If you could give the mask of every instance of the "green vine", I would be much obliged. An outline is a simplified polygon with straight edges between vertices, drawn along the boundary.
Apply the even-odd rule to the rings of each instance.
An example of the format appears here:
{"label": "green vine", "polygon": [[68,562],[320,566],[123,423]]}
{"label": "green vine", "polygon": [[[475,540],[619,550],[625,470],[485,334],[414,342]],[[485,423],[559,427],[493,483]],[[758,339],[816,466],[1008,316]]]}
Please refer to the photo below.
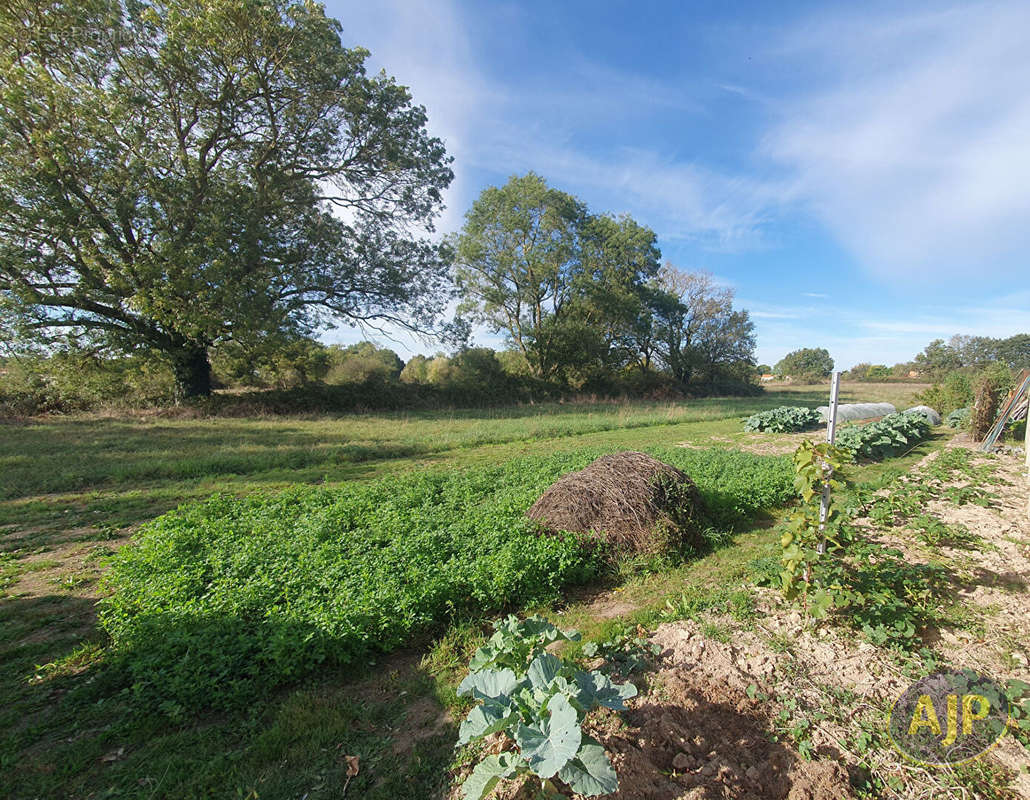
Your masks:
{"label": "green vine", "polygon": [[[814,567],[824,552],[827,541],[839,546],[839,531],[843,516],[834,499],[834,492],[844,487],[842,467],[853,459],[849,450],[826,443],[815,444],[805,440],[794,453],[795,483],[802,500],[800,507],[787,518],[781,539],[783,569],[780,574],[784,595],[789,599],[802,598],[806,614],[818,617],[824,616],[834,600],[831,593],[817,578]],[[828,492],[829,502],[825,518],[820,514],[824,492]]]}

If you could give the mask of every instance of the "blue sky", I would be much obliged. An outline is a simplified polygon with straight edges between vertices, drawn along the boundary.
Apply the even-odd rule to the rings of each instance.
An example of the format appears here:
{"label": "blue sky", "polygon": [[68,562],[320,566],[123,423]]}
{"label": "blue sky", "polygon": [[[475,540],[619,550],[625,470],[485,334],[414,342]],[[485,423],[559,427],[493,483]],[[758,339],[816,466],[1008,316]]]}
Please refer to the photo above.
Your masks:
{"label": "blue sky", "polygon": [[[430,130],[446,141],[456,174],[439,227],[444,233],[459,228],[465,211],[483,188],[529,170],[585,200],[594,211],[627,212],[657,232],[664,257],[683,269],[707,270],[736,293],[738,305],[750,310],[756,323],[759,362],[773,363],[797,346],[826,346],[842,369],[861,361],[892,363],[909,359],[932,339],[959,333],[1007,336],[1030,328],[1030,3],[878,4],[675,2],[480,2],[387,0],[327,0],[327,11],[342,21],[344,42],[371,50],[370,66],[395,76],[428,111]],[[383,341],[405,356],[438,348],[396,333]],[[346,328],[327,335],[326,341],[357,341],[363,334]],[[477,342],[500,347],[500,339],[479,332]]]}

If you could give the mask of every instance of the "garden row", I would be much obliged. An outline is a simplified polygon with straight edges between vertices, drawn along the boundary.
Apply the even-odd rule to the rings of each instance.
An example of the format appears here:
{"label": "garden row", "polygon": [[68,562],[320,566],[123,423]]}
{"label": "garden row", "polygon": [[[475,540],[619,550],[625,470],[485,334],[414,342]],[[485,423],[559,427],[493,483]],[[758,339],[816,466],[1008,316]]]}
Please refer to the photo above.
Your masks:
{"label": "garden row", "polygon": [[[905,412],[889,414],[874,422],[864,425],[846,424],[839,429],[835,443],[840,447],[851,452],[855,458],[877,460],[898,455],[929,436],[933,427],[923,412],[910,410]],[[821,421],[818,412],[804,407],[789,407],[785,406],[754,414],[745,421],[744,430],[750,431],[778,433],[797,432],[812,428]],[[952,421],[949,416],[949,425],[956,426]]]}
{"label": "garden row", "polygon": [[[473,618],[556,599],[562,587],[591,580],[613,566],[605,551],[569,535],[543,536],[523,513],[557,477],[586,465],[603,451],[581,452],[515,460],[504,465],[451,472],[427,472],[332,488],[306,487],[239,498],[221,495],[165,514],[142,529],[135,543],[115,556],[109,581],[113,594],[102,603],[101,622],[112,641],[104,678],[92,686],[127,691],[144,705],[176,718],[203,708],[230,708],[325,665],[348,664],[393,650],[456,619]],[[790,459],[730,451],[665,448],[651,454],[691,475],[703,495],[711,537],[746,523],[762,510],[786,505],[793,497]]]}

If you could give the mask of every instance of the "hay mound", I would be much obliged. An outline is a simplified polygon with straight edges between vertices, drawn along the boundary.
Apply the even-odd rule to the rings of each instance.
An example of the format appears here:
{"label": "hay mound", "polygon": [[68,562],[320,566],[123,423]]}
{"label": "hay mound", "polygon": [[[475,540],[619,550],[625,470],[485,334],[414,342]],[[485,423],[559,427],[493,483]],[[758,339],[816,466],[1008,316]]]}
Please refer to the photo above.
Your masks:
{"label": "hay mound", "polygon": [[622,452],[598,458],[583,470],[563,476],[548,489],[527,512],[528,517],[539,522],[548,531],[567,531],[587,535],[596,535],[621,550],[652,552],[678,545],[703,546],[699,522],[702,503],[698,490],[689,477],[679,470],[641,452]]}

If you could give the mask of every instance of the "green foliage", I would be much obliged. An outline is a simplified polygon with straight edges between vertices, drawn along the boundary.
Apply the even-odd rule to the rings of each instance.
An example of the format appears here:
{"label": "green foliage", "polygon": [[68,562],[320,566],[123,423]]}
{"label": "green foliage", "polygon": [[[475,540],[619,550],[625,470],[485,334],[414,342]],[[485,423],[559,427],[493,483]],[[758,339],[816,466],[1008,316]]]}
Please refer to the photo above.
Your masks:
{"label": "green foliage", "polygon": [[55,352],[51,356],[34,355],[7,359],[0,367],[0,417],[31,415],[46,413],[67,413],[99,408],[138,408],[171,402],[174,394],[174,379],[168,364],[147,355],[116,356],[73,350]]}
{"label": "green foliage", "polygon": [[372,381],[382,382],[397,380],[401,374],[404,364],[394,351],[367,341],[345,347],[335,344],[328,348],[328,368],[325,378],[328,384],[357,383]]}
{"label": "green foliage", "polygon": [[[424,330],[442,309],[447,255],[428,237],[452,174],[442,141],[427,135],[425,110],[385,73],[366,73],[367,50],[342,47],[338,24],[316,3],[287,0],[172,0],[163,2],[100,0],[80,3],[5,3],[0,9],[0,126],[6,132],[0,144],[0,303],[11,302],[28,329],[55,336],[66,333],[128,351],[162,352],[171,363],[183,395],[210,392],[209,348],[229,341],[256,347],[267,335],[302,335],[340,318],[361,321],[389,318]],[[346,223],[333,210],[339,206],[351,211]]]}
{"label": "green foliage", "polygon": [[803,407],[783,406],[754,414],[745,421],[744,431],[757,431],[779,433],[802,431],[818,423],[821,416],[814,410]]}
{"label": "green foliage", "polygon": [[661,646],[651,642],[642,628],[628,623],[617,623],[602,640],[588,642],[582,646],[581,653],[585,658],[601,658],[606,666],[616,673],[626,676],[646,668],[652,664],[655,657],[661,654],[662,650]]}
{"label": "green foliage", "polygon": [[232,341],[225,342],[211,351],[211,363],[216,382],[228,387],[274,387],[282,389],[306,385],[324,379],[331,363],[331,350],[319,342],[306,336],[270,335],[256,344],[243,345]]}
{"label": "green foliage", "polygon": [[644,373],[659,365],[679,386],[724,380],[753,381],[754,332],[748,313],[732,309],[732,291],[717,288],[708,274],[682,272],[668,264],[662,269],[655,232],[624,215],[591,214],[580,200],[549,185],[536,173],[512,177],[503,187],[487,187],[469,210],[463,230],[453,240],[457,283],[463,299],[459,311],[505,335],[532,375],[542,380],[557,380],[576,387],[595,387],[630,367]]}
{"label": "green foliage", "polygon": [[945,424],[951,428],[964,428],[968,426],[971,415],[971,410],[968,406],[949,412],[945,419]]}
{"label": "green foliage", "polygon": [[969,376],[961,372],[951,372],[944,377],[942,381],[935,383],[928,389],[916,396],[918,401],[935,409],[943,416],[947,417],[956,410],[969,407],[973,401],[973,392],[972,383]]}
{"label": "green foliage", "polygon": [[708,523],[717,530],[730,530],[751,522],[759,512],[787,506],[795,497],[790,459],[785,456],[760,456],[736,450],[713,449],[702,450],[674,447],[648,449],[649,453],[660,460],[684,471],[700,489],[706,510]]}
{"label": "green foliage", "polygon": [[775,365],[775,375],[793,377],[795,380],[812,381],[823,379],[829,376],[833,369],[834,362],[826,348],[803,348],[789,353]]}
{"label": "green foliage", "polygon": [[851,451],[856,458],[879,460],[902,453],[929,436],[932,428],[926,417],[918,413],[897,413],[888,415],[877,421],[866,425],[845,425],[837,433],[836,442],[838,447]]}
{"label": "green foliage", "polygon": [[894,377],[894,370],[886,365],[880,364],[871,364],[867,362],[863,362],[855,365],[847,372],[845,376],[848,380],[859,381],[884,381]]}
{"label": "green foliage", "polygon": [[1010,729],[1015,737],[1026,749],[1030,750],[1030,684],[1017,679],[1005,681],[1004,688],[1005,694],[1009,704],[1010,712]]}
{"label": "green foliage", "polygon": [[[813,571],[813,565],[822,557],[827,541],[836,543],[842,519],[834,492],[844,487],[840,472],[844,464],[852,459],[848,451],[825,442],[816,444],[806,441],[794,453],[795,485],[802,500],[800,508],[787,516],[780,539],[783,568],[780,576],[783,592],[787,598],[802,596],[806,611],[811,611],[816,618],[825,614],[832,600],[825,585]],[[824,491],[830,491],[830,500],[825,517],[821,517],[821,506]]]}
{"label": "green foliage", "polygon": [[726,587],[717,587],[690,585],[682,592],[678,598],[667,600],[665,610],[660,613],[663,620],[688,620],[699,621],[706,612],[727,613],[739,622],[752,623],[756,615],[754,595],[747,589],[730,589]]}
{"label": "green foliage", "polygon": [[[555,599],[563,586],[589,579],[605,566],[605,553],[586,549],[572,536],[540,536],[523,512],[561,475],[589,464],[600,450],[516,460],[502,466],[443,473],[423,473],[334,488],[298,488],[279,493],[257,493],[241,499],[222,495],[171,512],[142,528],[133,546],[122,549],[113,560],[110,584],[114,594],[102,602],[101,625],[111,635],[113,678],[124,678],[138,699],[175,717],[204,706],[229,707],[245,703],[258,692],[295,679],[323,664],[343,664],[397,647],[455,617],[478,616],[508,607]],[[790,475],[786,459],[719,450],[702,451],[668,447],[653,454],[692,475],[702,494],[712,526],[723,531],[791,498]]]}
{"label": "green foliage", "polygon": [[[931,546],[967,547],[976,543],[972,536],[959,526],[946,526],[922,513],[929,499],[946,499],[955,503],[984,501],[983,493],[974,486],[953,486],[958,475],[977,483],[984,481],[990,468],[972,465],[967,450],[956,448],[942,452],[913,476],[903,476],[890,485],[887,494],[865,495],[879,487],[866,487],[858,491],[858,503],[840,502],[836,538],[830,541],[829,552],[820,558],[810,550],[807,557],[808,585],[817,587],[814,604],[817,615],[833,610],[837,617],[856,629],[873,643],[907,651],[917,651],[922,645],[920,634],[929,625],[947,621],[951,582],[948,571],[940,565],[913,563],[902,551],[859,537],[850,521],[855,514],[865,510],[873,524],[892,529],[908,523],[916,537]],[[771,582],[767,563],[755,563],[752,572]],[[811,532],[816,521],[811,514],[805,526]],[[802,462],[807,466],[810,458],[806,453]]]}
{"label": "green foliage", "polygon": [[237,706],[265,688],[293,679],[323,663],[344,663],[404,644],[411,636],[458,615],[490,613],[504,607],[552,599],[562,585],[587,579],[596,569],[572,537],[541,537],[522,515],[543,488],[572,465],[567,457],[453,474],[424,474],[335,489],[297,489],[277,494],[258,493],[243,499],[221,496],[167,514],[145,527],[134,546],[123,549],[114,560],[110,581],[115,593],[104,602],[100,623],[113,639],[115,658],[129,674],[134,694],[167,710]]}
{"label": "green foliage", "polygon": [[495,625],[496,631],[488,643],[473,654],[468,674],[458,688],[458,696],[469,696],[477,703],[459,728],[458,746],[468,745],[494,733],[503,733],[516,745],[514,750],[487,756],[474,768],[462,787],[465,800],[482,800],[499,782],[527,775],[537,781],[544,796],[561,797],[553,781],[557,778],[581,796],[594,796],[618,791],[617,776],[601,744],[581,731],[585,715],[600,707],[622,711],[625,701],[638,693],[633,684],[615,684],[601,671],[584,671],[545,650],[550,642],[579,640],[579,633],[559,630],[539,616],[522,621],[510,616]]}

